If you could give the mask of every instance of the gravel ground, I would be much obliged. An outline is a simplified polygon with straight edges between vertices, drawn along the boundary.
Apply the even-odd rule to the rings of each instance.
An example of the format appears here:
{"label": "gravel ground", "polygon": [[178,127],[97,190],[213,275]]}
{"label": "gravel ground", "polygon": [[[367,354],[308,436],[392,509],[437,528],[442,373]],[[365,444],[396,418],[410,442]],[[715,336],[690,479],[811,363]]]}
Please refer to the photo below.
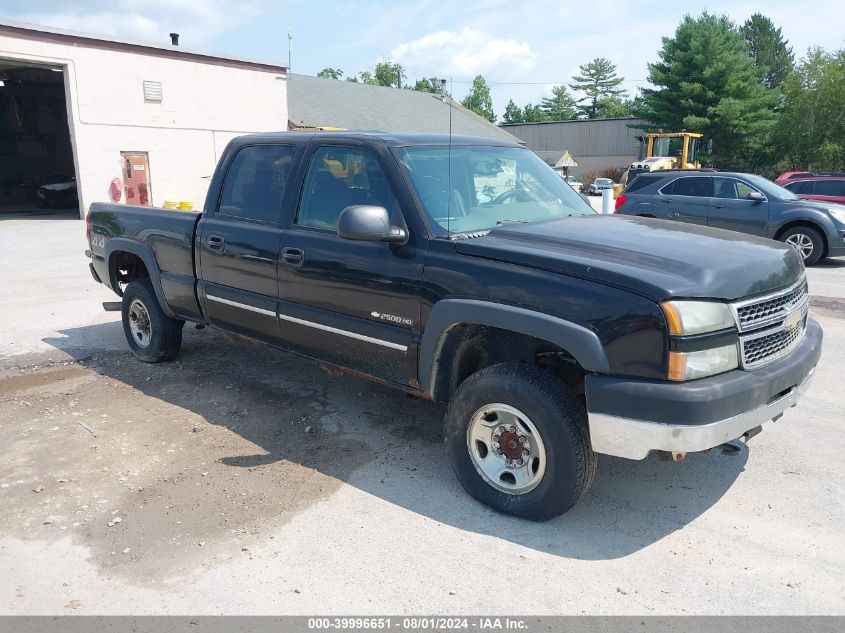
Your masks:
{"label": "gravel ground", "polygon": [[127,351],[117,314],[102,312],[98,303],[114,297],[92,282],[82,255],[84,226],[80,221],[45,216],[0,219],[0,291],[3,327],[0,338],[0,494],[5,503],[0,530],[0,613],[27,614],[261,614],[364,613],[639,614],[845,614],[843,419],[845,400],[841,386],[845,354],[845,262],[830,262],[809,271],[814,313],[826,330],[825,350],[814,384],[799,406],[771,425],[737,457],[694,455],[681,464],[601,458],[596,483],[573,511],[548,523],[535,524],[497,515],[465,495],[450,472],[440,438],[443,408],[351,377],[332,375],[313,363],[204,330],[187,329],[179,362],[154,366],[137,363]]}

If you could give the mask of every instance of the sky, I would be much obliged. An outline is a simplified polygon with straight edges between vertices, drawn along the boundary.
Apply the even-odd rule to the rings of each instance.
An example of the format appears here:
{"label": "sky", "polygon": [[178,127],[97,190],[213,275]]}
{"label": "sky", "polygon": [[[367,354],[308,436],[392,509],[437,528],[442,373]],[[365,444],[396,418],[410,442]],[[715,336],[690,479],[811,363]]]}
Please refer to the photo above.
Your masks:
{"label": "sky", "polygon": [[501,116],[509,98],[521,106],[549,95],[552,85],[569,83],[580,65],[600,56],[613,61],[630,94],[647,85],[647,64],[656,60],[662,37],[671,36],[684,14],[724,13],[739,24],[756,11],[768,16],[780,27],[799,58],[812,45],[834,50],[845,47],[845,4],[840,0],[731,0],[673,2],[604,0],[599,6],[584,2],[480,0],[445,1],[418,0],[414,2],[363,0],[332,2],[321,0],[0,0],[0,19],[37,23],[97,34],[169,44],[169,32],[180,32],[181,46],[288,64],[288,31],[292,33],[291,71],[311,75],[326,67],[341,68],[348,76],[373,67],[388,58],[405,66],[410,83],[421,77],[447,78],[454,98],[465,97],[474,76],[482,73],[490,84],[496,113]]}

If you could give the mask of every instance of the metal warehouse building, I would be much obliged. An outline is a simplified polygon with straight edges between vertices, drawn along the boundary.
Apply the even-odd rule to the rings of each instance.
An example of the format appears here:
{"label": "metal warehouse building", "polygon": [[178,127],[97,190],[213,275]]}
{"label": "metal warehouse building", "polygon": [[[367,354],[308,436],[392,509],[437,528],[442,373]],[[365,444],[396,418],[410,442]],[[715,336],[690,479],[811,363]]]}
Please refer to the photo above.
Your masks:
{"label": "metal warehouse building", "polygon": [[91,202],[117,198],[130,204],[161,205],[166,201],[188,201],[200,207],[219,154],[232,137],[245,133],[286,129],[288,121],[285,66],[188,50],[176,47],[123,41],[28,24],[0,22],[0,211],[26,211],[37,205],[61,204],[78,208],[81,215]]}
{"label": "metal warehouse building", "polygon": [[579,165],[571,170],[570,174],[578,175],[588,172],[617,167],[626,167],[639,158],[641,142],[637,137],[643,135],[643,130],[632,127],[646,123],[641,119],[629,118],[578,120],[501,125],[503,129],[525,142],[527,147],[536,153],[548,164],[554,165],[568,150]]}

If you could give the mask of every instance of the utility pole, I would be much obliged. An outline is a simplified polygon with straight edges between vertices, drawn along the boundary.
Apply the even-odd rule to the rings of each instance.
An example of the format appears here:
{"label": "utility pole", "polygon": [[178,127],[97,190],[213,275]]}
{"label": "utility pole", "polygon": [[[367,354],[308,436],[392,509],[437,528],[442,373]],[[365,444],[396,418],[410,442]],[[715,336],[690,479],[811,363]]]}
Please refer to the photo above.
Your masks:
{"label": "utility pole", "polygon": [[291,62],[292,40],[293,38],[292,27],[289,27],[288,34],[288,75],[291,71]]}

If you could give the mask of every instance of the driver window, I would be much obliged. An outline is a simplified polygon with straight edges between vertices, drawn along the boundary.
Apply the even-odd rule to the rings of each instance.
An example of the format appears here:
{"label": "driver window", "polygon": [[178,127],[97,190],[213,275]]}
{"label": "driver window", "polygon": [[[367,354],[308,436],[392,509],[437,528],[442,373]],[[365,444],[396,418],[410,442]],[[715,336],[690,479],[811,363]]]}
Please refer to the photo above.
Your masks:
{"label": "driver window", "polygon": [[715,197],[725,199],[748,200],[751,193],[758,191],[747,183],[732,178],[716,177],[714,182],[715,188]]}
{"label": "driver window", "polygon": [[375,157],[368,149],[325,146],[317,149],[310,162],[296,220],[297,225],[330,230],[336,230],[338,218],[346,207],[356,205],[372,205],[384,207],[392,214],[396,211],[397,203],[391,187],[384,172]]}

